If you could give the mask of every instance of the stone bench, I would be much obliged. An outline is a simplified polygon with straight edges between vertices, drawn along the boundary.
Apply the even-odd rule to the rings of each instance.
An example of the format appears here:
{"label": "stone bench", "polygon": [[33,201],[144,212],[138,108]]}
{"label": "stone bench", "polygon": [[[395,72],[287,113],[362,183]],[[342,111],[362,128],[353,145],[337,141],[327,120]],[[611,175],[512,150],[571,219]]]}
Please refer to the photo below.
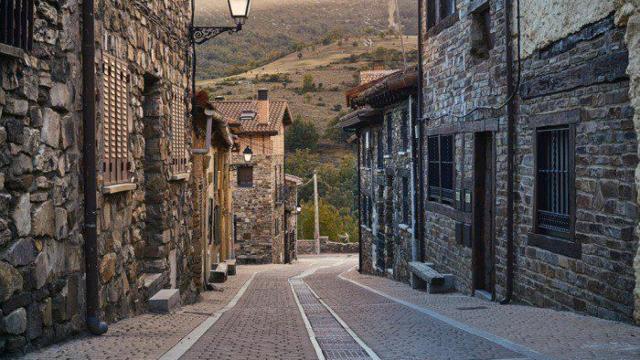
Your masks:
{"label": "stone bench", "polygon": [[168,313],[180,307],[180,293],[178,289],[163,289],[156,293],[149,301],[149,311],[157,313]]}
{"label": "stone bench", "polygon": [[[433,269],[433,264],[429,263],[415,262],[410,262],[409,265],[410,272],[416,277],[423,281],[425,284],[427,292],[433,294],[455,292],[455,277],[451,274],[442,274]],[[419,285],[414,287],[420,287]]]}
{"label": "stone bench", "polygon": [[221,283],[226,282],[226,281],[228,277],[228,266],[227,264],[223,262],[216,265],[215,268],[210,271],[209,280],[209,282],[214,283]]}
{"label": "stone bench", "polygon": [[237,272],[236,267],[236,260],[234,259],[230,259],[225,261],[226,265],[227,263],[228,271],[228,275],[231,276],[235,276]]}

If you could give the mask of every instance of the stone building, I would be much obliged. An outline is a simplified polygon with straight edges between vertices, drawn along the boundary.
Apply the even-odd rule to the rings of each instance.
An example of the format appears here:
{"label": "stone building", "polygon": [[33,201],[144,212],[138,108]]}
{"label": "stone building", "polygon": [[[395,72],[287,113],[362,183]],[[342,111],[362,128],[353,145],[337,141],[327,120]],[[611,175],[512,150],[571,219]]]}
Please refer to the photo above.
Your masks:
{"label": "stone building", "polygon": [[[628,46],[637,46],[637,40],[628,31],[626,45],[627,19],[634,19],[635,6],[628,4],[615,15],[617,2],[603,1],[587,2],[433,0],[420,1],[420,105],[415,125],[420,138],[413,150],[419,160],[415,180],[417,197],[414,254],[406,256],[413,274],[409,279],[415,287],[423,286],[424,274],[414,269],[427,267],[432,271],[426,279],[454,277],[457,290],[498,301],[517,301],[532,305],[570,310],[610,319],[631,321],[640,296],[634,292],[638,278],[632,265],[638,249],[638,192],[634,174],[638,165],[638,149],[628,72],[634,74]],[[373,254],[363,250],[363,271],[371,271],[366,265]],[[366,220],[367,212],[363,211],[360,220]]]}
{"label": "stone building", "polygon": [[370,71],[360,77],[368,80],[347,94],[347,103],[355,110],[341,119],[344,131],[354,131],[358,139],[358,164],[360,224],[361,269],[367,272],[381,274],[405,281],[409,279],[408,263],[411,259],[414,243],[414,206],[415,198],[414,183],[413,138],[412,119],[415,115],[417,95],[417,70],[408,71],[386,71],[376,78],[369,77]]}
{"label": "stone building", "polygon": [[61,340],[88,327],[95,334],[107,329],[98,319],[110,322],[146,311],[148,298],[163,288],[177,289],[183,302],[193,301],[198,292],[201,261],[194,258],[194,200],[191,189],[191,132],[188,128],[190,109],[190,55],[184,49],[189,39],[190,1],[169,2],[128,0],[115,2],[100,0],[83,2],[15,0],[1,4],[15,8],[0,14],[0,23],[13,25],[14,29],[0,33],[0,267],[0,353],[36,347]]}
{"label": "stone building", "polygon": [[[237,263],[283,263],[285,259],[285,215],[284,133],[286,127],[292,120],[287,101],[270,100],[268,90],[259,90],[257,100],[220,100],[214,102],[214,106],[229,122],[238,138],[235,152],[231,153],[231,163],[234,168],[231,177],[231,185],[233,192],[233,209],[235,236],[235,250]],[[250,154],[251,159],[244,158]]]}
{"label": "stone building", "polygon": [[298,196],[298,189],[303,183],[302,179],[296,176],[288,174],[285,174],[285,186],[284,190],[285,204],[285,226],[284,230],[285,234],[285,250],[284,263],[291,263],[297,259],[298,221],[298,217],[300,212]]}
{"label": "stone building", "polygon": [[206,92],[202,91],[197,94],[197,100],[193,128],[194,153],[192,176],[193,176],[194,212],[193,224],[194,228],[194,259],[201,258],[201,270],[194,266],[194,276],[202,274],[197,285],[204,285],[209,282],[226,280],[229,265],[235,266],[234,248],[232,230],[232,210],[230,178],[230,161],[231,153],[234,143],[234,136],[231,131],[228,123],[220,113],[214,109]]}

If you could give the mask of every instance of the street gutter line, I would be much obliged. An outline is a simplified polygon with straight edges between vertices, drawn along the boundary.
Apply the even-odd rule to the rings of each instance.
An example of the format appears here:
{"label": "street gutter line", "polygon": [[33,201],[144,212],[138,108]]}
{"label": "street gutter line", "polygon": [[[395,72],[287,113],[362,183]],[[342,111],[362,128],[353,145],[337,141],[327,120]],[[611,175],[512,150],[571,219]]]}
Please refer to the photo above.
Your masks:
{"label": "street gutter line", "polygon": [[259,271],[252,274],[252,275],[245,283],[234,297],[225,307],[209,317],[173,347],[162,356],[158,360],[175,360],[180,358],[215,324],[224,313],[232,309],[237,303],[246,291],[254,279],[257,274],[262,271]]}
{"label": "street gutter line", "polygon": [[317,357],[318,357],[318,360],[326,360],[321,348],[317,341],[316,336],[300,302],[297,294],[291,281],[294,278],[290,278],[289,282],[291,289],[294,295],[294,299],[298,308],[299,312],[301,315],[310,340],[311,342]]}
{"label": "street gutter line", "polygon": [[532,359],[539,360],[552,360],[553,358],[546,356],[526,347],[490,333],[468,325],[431,310],[394,297],[383,292],[360,283],[354,280],[344,277],[344,274],[353,270],[355,266],[339,274],[338,278],[351,283],[385,298],[405,306],[441,321],[449,325],[471,334],[485,339],[501,346],[507,349],[518,353]]}

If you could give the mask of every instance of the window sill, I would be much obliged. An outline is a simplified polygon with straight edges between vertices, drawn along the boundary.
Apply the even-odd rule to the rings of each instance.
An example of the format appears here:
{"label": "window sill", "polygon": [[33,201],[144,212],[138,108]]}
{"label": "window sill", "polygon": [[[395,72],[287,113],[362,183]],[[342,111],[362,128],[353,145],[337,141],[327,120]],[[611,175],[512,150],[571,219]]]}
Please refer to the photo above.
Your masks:
{"label": "window sill", "polygon": [[441,32],[447,29],[455,24],[459,19],[459,15],[457,11],[455,13],[443,19],[433,26],[427,30],[427,38],[437,36]]}
{"label": "window sill", "polygon": [[452,206],[433,201],[428,201],[424,210],[437,213],[445,216],[457,221],[462,222],[470,223],[472,220],[472,213],[466,213],[456,209]]}
{"label": "window sill", "polygon": [[189,179],[190,178],[190,174],[188,173],[182,173],[180,174],[176,174],[171,176],[170,181],[185,181]]}
{"label": "window sill", "polygon": [[102,187],[102,193],[106,195],[109,194],[113,194],[135,190],[137,188],[137,184],[133,183],[122,183],[124,184],[120,184],[106,185]]}
{"label": "window sill", "polygon": [[528,233],[528,246],[531,246],[539,248],[561,255],[577,259],[581,258],[581,245],[574,241],[550,236],[533,233]]}
{"label": "window sill", "polygon": [[365,230],[369,232],[373,232],[371,231],[373,230],[365,225],[361,225],[361,227],[364,231]]}
{"label": "window sill", "polygon": [[0,56],[5,56],[18,59],[22,59],[24,57],[25,53],[23,49],[4,44],[0,43]]}
{"label": "window sill", "polygon": [[391,159],[392,157],[392,155],[387,154],[382,157],[385,159]]}
{"label": "window sill", "polygon": [[411,234],[413,234],[413,232],[410,225],[404,224],[399,224],[398,227],[401,230],[407,232]]}

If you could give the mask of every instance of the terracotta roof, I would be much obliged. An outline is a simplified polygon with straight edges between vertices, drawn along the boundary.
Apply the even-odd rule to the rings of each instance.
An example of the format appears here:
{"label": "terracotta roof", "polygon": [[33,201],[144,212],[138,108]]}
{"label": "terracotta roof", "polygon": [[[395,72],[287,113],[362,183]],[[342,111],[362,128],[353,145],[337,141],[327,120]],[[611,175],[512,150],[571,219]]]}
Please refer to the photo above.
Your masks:
{"label": "terracotta roof", "polygon": [[[237,128],[236,133],[258,133],[277,134],[280,128],[280,122],[284,122],[285,126],[291,123],[291,116],[289,110],[287,101],[273,100],[269,100],[269,107],[264,106],[264,102],[256,100],[227,100],[223,101],[217,101],[213,103],[215,109],[223,115],[230,125]],[[240,118],[243,113],[249,113],[251,112],[255,113],[255,117],[250,120],[241,120]],[[269,119],[265,119],[267,111],[268,107]]]}
{"label": "terracotta roof", "polygon": [[370,70],[368,71],[364,71],[360,72],[360,85],[369,83],[370,82],[380,79],[396,72],[400,70]]}
{"label": "terracotta roof", "polygon": [[418,73],[416,69],[412,69],[405,72],[396,72],[365,85],[361,85],[353,89],[347,93],[347,101],[350,106],[363,106],[367,104],[373,105],[377,98],[387,95],[394,95],[402,97],[402,94],[408,91],[414,91],[417,87]]}

